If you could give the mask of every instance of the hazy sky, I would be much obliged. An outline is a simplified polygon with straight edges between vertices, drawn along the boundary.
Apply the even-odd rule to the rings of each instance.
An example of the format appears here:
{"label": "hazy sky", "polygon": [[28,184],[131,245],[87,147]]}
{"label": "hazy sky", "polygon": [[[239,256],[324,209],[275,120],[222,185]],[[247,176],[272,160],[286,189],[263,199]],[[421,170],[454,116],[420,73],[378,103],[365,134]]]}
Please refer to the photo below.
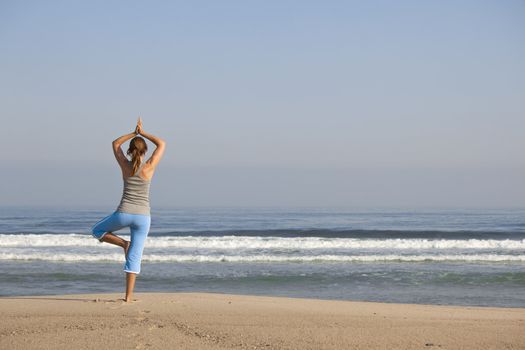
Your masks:
{"label": "hazy sky", "polygon": [[525,207],[525,1],[44,1],[0,1],[0,104],[2,114],[0,204],[79,205],[116,208],[122,191],[121,175],[111,150],[111,140],[132,130],[138,114],[143,115],[144,129],[167,140],[167,150],[150,187],[152,206],[345,206],[361,208],[388,207]]}

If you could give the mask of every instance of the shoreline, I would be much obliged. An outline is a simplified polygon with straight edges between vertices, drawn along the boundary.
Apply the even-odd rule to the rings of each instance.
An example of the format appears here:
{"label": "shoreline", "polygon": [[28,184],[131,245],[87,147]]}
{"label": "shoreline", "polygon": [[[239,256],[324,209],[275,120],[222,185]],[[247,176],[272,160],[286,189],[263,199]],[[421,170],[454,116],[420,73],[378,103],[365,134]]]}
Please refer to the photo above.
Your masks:
{"label": "shoreline", "polygon": [[174,347],[185,349],[344,349],[349,348],[392,349],[507,349],[525,348],[525,308],[510,308],[475,306],[406,304],[264,296],[211,293],[135,293],[136,302],[128,303],[121,302],[122,293],[103,293],[0,297],[0,348],[13,349],[65,349],[78,348],[89,349],[112,348],[139,349],[160,349]]}
{"label": "shoreline", "polygon": [[[308,300],[324,302],[347,302],[352,303],[375,304],[395,305],[439,307],[461,308],[498,309],[508,310],[517,309],[521,309],[525,310],[525,305],[521,306],[476,305],[472,304],[439,304],[413,303],[390,301],[378,301],[370,300],[348,299],[328,298],[301,296],[290,296],[280,295],[239,293],[239,294],[227,292],[215,291],[205,291],[194,290],[190,291],[148,291],[133,293],[137,295],[150,295],[163,294],[168,295],[172,294],[176,295],[181,294],[202,294],[247,297],[261,297],[298,300]],[[89,298],[89,296],[94,296],[93,299],[98,295],[104,296],[109,295],[113,297],[120,294],[124,296],[125,292],[104,292],[102,293],[82,293],[60,294],[19,295],[0,295],[0,301],[3,299],[30,299],[34,298],[43,299],[50,299],[54,297],[74,300],[78,296]],[[118,302],[119,297],[114,299]]]}

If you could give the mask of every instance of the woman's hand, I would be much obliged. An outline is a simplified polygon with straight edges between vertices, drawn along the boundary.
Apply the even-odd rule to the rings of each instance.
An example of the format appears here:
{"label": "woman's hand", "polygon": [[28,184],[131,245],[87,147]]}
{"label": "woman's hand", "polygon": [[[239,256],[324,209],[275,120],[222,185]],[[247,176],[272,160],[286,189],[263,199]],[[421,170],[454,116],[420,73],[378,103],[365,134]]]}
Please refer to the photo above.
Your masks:
{"label": "woman's hand", "polygon": [[135,129],[135,134],[138,135],[142,133],[143,132],[142,127],[142,121],[140,117],[140,115],[138,118],[137,125]]}

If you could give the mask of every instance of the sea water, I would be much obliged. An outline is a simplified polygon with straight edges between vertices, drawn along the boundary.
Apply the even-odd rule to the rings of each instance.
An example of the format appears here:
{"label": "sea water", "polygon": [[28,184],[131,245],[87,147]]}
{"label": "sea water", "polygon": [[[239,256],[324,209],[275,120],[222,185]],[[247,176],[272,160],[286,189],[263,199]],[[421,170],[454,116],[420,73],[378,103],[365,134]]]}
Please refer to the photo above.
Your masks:
{"label": "sea water", "polygon": [[[312,208],[160,208],[152,210],[152,226],[145,246],[141,273],[137,280],[136,292],[161,291],[195,291],[316,298],[411,303],[525,307],[525,210],[510,209],[488,210],[449,209],[431,210]],[[114,292],[122,292],[124,283],[124,256],[122,248],[99,242],[91,235],[90,229],[98,221],[112,212],[111,208],[71,208],[1,207],[0,212],[0,296]],[[115,233],[129,240],[129,228]]]}

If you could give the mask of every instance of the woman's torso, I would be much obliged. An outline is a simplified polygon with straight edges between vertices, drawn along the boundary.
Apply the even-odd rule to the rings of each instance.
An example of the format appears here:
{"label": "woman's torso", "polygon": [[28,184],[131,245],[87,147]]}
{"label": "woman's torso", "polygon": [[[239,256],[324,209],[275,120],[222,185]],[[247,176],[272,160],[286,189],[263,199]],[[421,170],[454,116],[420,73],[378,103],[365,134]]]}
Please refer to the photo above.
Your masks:
{"label": "woman's torso", "polygon": [[135,174],[124,178],[124,184],[122,197],[119,205],[116,210],[116,211],[133,214],[150,215],[149,190],[151,181],[140,176],[146,176],[145,172],[141,171],[146,163],[142,163]]}

